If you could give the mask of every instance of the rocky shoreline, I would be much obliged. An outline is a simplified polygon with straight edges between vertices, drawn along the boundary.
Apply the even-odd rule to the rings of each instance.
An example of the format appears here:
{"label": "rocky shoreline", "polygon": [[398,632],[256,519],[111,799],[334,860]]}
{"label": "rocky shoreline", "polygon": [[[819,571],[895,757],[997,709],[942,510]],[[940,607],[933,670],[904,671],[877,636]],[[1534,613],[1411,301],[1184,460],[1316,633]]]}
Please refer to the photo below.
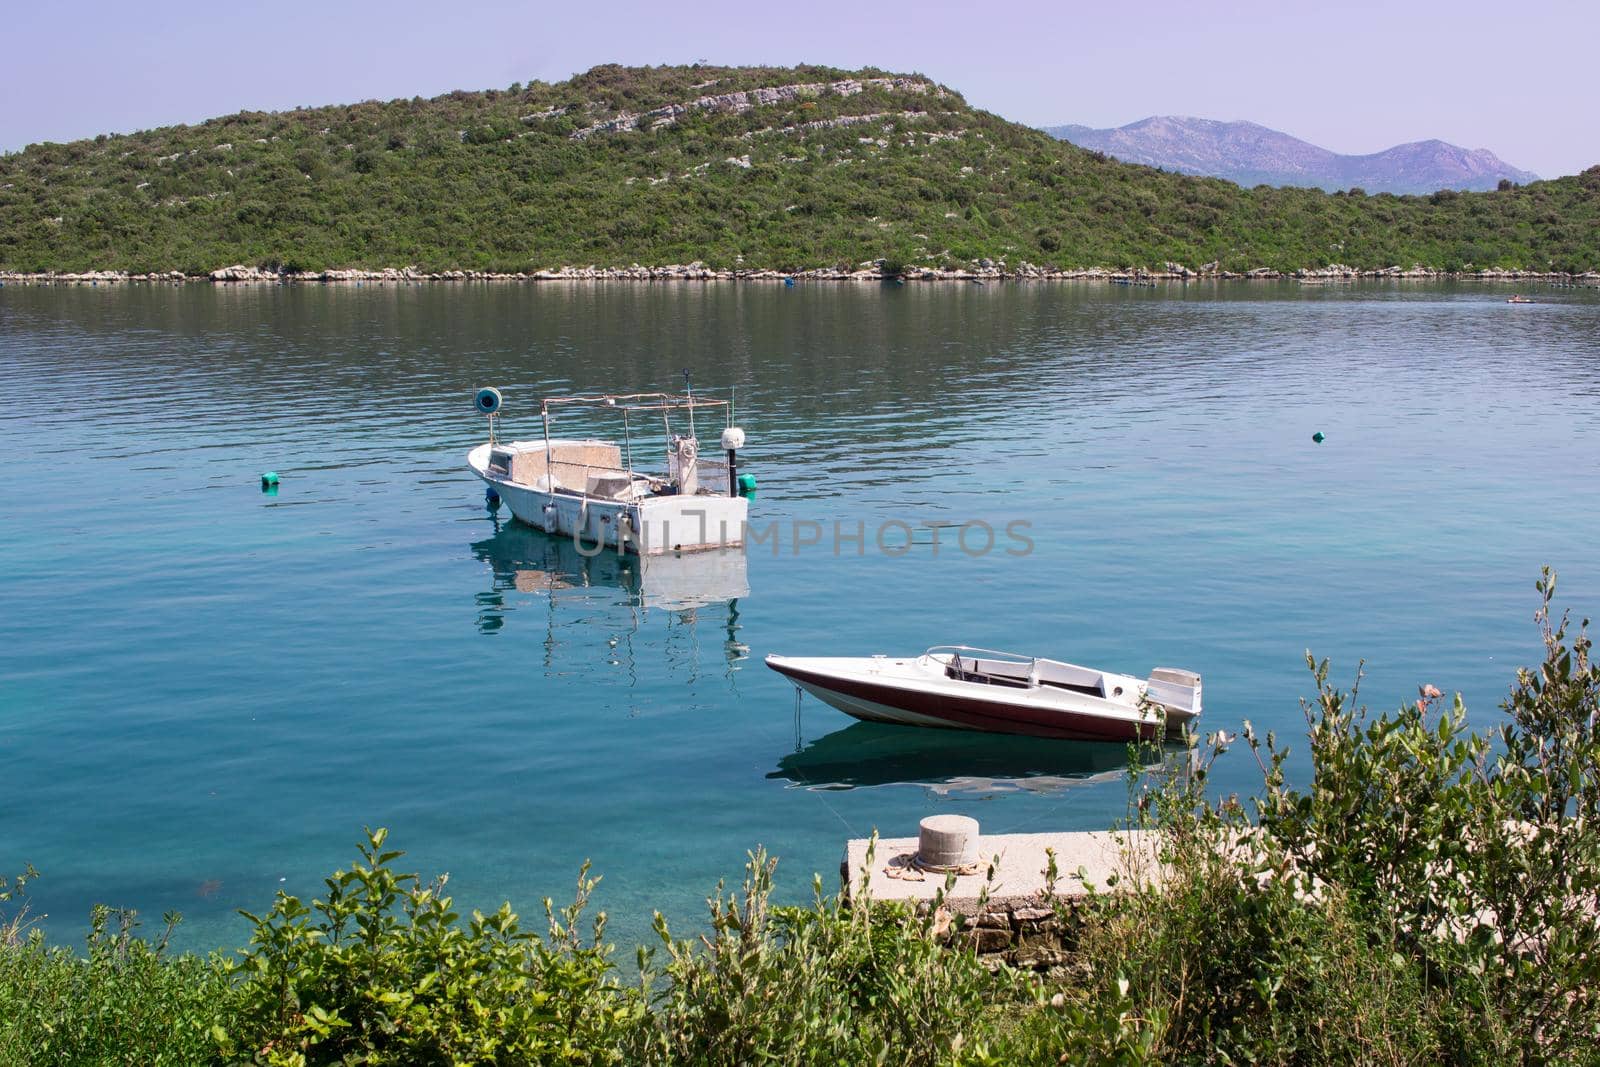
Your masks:
{"label": "rocky shoreline", "polygon": [[853,281],[978,282],[1012,280],[1098,281],[1116,284],[1146,285],[1197,280],[1291,280],[1309,282],[1368,279],[1542,281],[1600,288],[1600,272],[1572,273],[1491,269],[1451,272],[1421,266],[1362,269],[1340,265],[1287,271],[1263,267],[1241,272],[1222,270],[1215,262],[1195,269],[1169,262],[1160,270],[1098,268],[1062,269],[982,260],[970,268],[943,269],[915,267],[887,276],[878,264],[868,262],[855,269],[819,268],[795,272],[760,269],[712,269],[701,263],[652,267],[572,267],[517,273],[455,270],[430,273],[416,268],[348,269],[293,271],[235,265],[196,275],[178,271],[135,273],[123,271],[53,272],[32,273],[0,271],[0,284],[45,285],[88,285],[130,283],[367,283],[605,281]]}

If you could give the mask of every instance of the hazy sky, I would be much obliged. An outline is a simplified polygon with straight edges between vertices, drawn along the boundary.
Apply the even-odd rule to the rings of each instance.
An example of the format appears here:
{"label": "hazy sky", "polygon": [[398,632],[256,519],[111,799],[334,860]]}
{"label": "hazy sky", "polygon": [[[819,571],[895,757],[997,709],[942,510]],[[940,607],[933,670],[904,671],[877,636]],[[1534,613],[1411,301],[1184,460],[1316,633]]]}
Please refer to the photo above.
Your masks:
{"label": "hazy sky", "polygon": [[197,120],[247,109],[276,109],[497,87],[537,78],[556,81],[600,63],[825,64],[922,72],[960,91],[975,105],[1027,124],[1119,125],[1156,113],[1257,121],[1340,152],[1363,153],[1430,136],[1494,153],[1549,178],[1600,163],[1600,111],[1593,98],[1600,1],[1551,0],[1535,5],[1489,2],[1207,3],[1115,0],[1087,3],[820,2],[813,0],[545,3],[392,0],[366,4],[83,0],[6,5],[4,74],[0,74],[0,149]]}

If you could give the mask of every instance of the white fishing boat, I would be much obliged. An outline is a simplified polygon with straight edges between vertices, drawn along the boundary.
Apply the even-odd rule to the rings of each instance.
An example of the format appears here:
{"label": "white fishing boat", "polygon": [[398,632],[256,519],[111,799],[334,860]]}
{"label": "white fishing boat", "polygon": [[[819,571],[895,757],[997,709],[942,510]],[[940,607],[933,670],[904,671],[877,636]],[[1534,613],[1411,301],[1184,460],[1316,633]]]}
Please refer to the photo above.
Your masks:
{"label": "white fishing boat", "polygon": [[765,663],[804,691],[855,718],[869,721],[1076,740],[1151,741],[1175,734],[1201,713],[1201,677],[1190,671],[1158,667],[1145,680],[1047,659],[961,646],[937,646],[917,657],[895,658],[880,655],[865,657],[802,658],[768,655]]}
{"label": "white fishing boat", "polygon": [[[607,549],[643,556],[743,546],[752,478],[737,474],[737,450],[744,445],[744,431],[732,425],[732,405],[728,400],[662,393],[548,397],[541,401],[542,437],[535,440],[498,441],[495,422],[502,404],[498,390],[482,389],[475,400],[478,410],[490,417],[490,440],[468,452],[468,465],[488,485],[491,503],[503,502],[520,521],[597,551]],[[595,438],[563,438],[551,434],[557,412],[613,415],[621,424],[622,444]],[[634,435],[646,431],[665,434],[663,473],[647,473],[634,468],[635,455],[646,451]],[[702,456],[696,432],[696,412],[702,424],[720,424],[721,459]]]}

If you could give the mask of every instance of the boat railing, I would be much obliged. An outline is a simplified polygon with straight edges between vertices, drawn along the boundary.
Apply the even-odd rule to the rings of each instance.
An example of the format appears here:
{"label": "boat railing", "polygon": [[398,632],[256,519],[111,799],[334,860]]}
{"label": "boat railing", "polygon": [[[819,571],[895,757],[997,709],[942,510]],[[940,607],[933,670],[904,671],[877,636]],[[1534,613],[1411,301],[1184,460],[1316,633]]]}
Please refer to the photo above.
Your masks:
{"label": "boat railing", "polygon": [[702,491],[707,491],[720,495],[727,495],[729,491],[729,465],[724,461],[700,457],[697,461],[697,476],[699,487]]}

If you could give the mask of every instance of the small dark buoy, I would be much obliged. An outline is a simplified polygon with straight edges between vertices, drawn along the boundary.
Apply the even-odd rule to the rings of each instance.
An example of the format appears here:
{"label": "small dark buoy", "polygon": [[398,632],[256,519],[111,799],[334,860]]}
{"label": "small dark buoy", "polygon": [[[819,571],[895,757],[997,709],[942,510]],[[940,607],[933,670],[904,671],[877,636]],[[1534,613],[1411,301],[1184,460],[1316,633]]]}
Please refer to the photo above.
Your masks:
{"label": "small dark buoy", "polygon": [[279,474],[274,471],[268,471],[261,474],[261,483],[264,488],[278,485],[279,481]]}
{"label": "small dark buoy", "polygon": [[784,280],[784,287],[794,287],[795,283],[794,278],[790,277],[786,277]]}
{"label": "small dark buoy", "polygon": [[1312,439],[1314,442],[1319,444],[1325,442],[1325,436],[1321,431],[1317,431],[1312,435]]}
{"label": "small dark buoy", "polygon": [[487,487],[485,491],[485,503],[487,508],[491,511],[496,511],[500,505],[501,499],[497,491],[492,487]]}

